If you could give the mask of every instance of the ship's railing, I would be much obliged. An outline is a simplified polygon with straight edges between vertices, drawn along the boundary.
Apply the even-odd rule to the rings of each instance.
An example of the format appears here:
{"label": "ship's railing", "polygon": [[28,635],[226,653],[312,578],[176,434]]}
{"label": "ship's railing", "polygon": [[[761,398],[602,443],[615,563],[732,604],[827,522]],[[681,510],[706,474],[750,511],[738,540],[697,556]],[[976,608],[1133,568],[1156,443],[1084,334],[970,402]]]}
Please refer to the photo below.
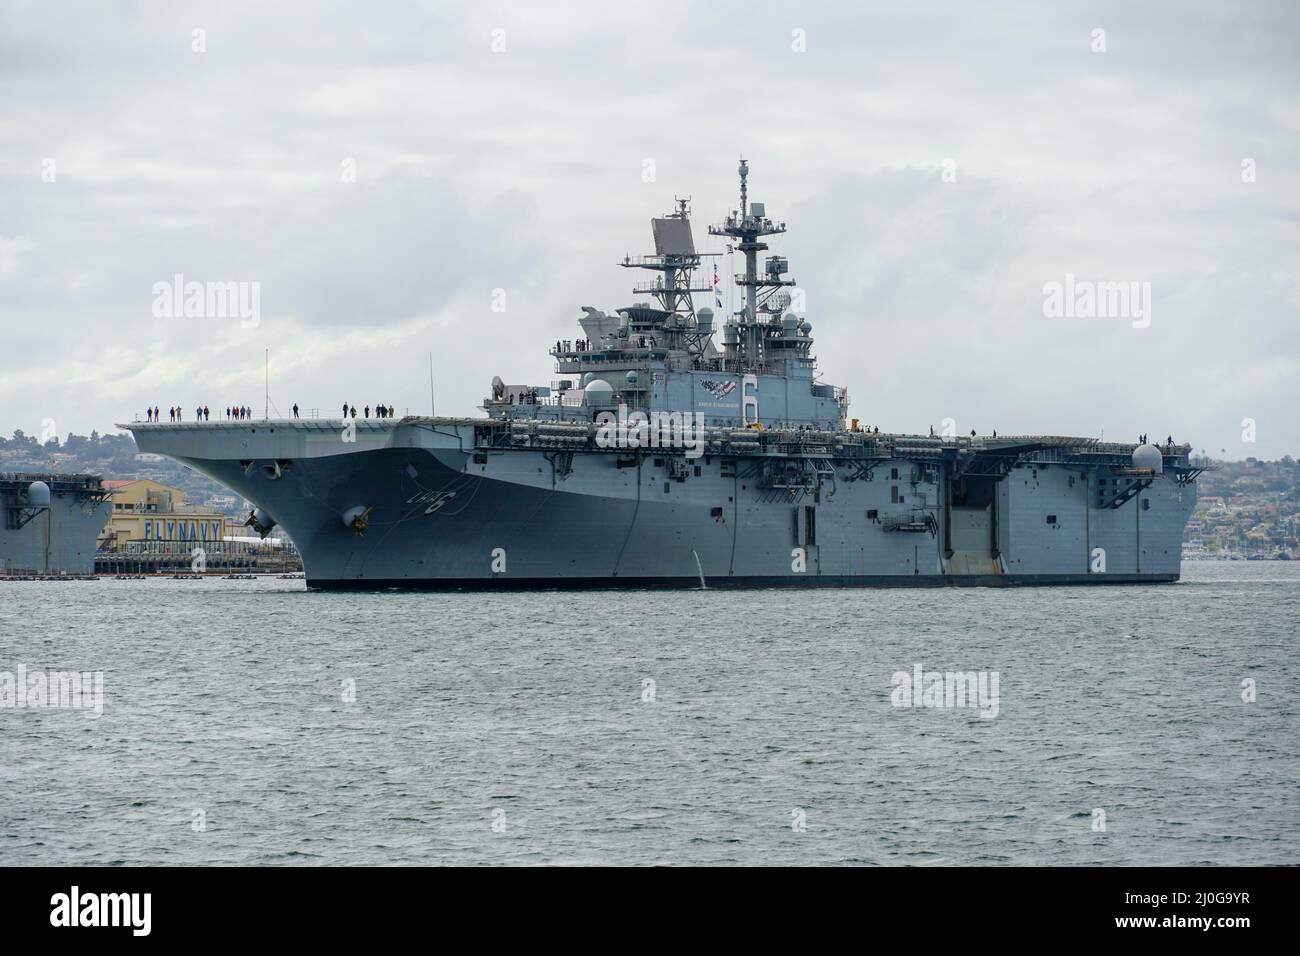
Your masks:
{"label": "ship's railing", "polygon": [[[150,421],[138,413],[133,413],[131,424],[178,424],[190,426],[197,424],[234,423],[244,422],[253,423],[266,421],[286,423],[305,420],[343,421],[341,405],[337,411],[324,412],[321,408],[301,409],[298,417],[275,410],[275,414],[268,416],[264,412],[244,419],[234,417],[226,418],[223,406],[220,418],[214,413],[211,417],[196,422],[192,413],[176,421]],[[395,421],[411,415],[409,407],[402,409],[401,415],[395,414],[380,420],[373,405],[368,416],[360,409],[355,417],[356,421]]]}
{"label": "ship's railing", "polygon": [[775,223],[771,219],[764,217],[747,216],[745,217],[729,217],[722,222],[709,224],[707,228],[710,235],[721,236],[732,235],[734,230],[757,229],[760,235],[768,235],[786,232],[786,224],[783,220]]}
{"label": "ship's railing", "polygon": [[565,340],[548,350],[548,354],[555,356],[570,356],[587,355],[594,351],[589,340],[580,339],[578,340]]}
{"label": "ship's railing", "polygon": [[698,265],[698,260],[704,257],[716,257],[720,254],[698,253],[681,254],[626,256],[616,264],[627,267],[642,267],[659,268],[670,267],[678,269],[685,268],[692,268]]}
{"label": "ship's railing", "polygon": [[566,394],[540,398],[533,404],[545,406],[579,407],[584,404],[583,399],[581,395],[571,396]]}
{"label": "ship's railing", "polygon": [[81,490],[100,493],[104,490],[101,476],[84,473],[68,474],[60,474],[49,472],[0,472],[0,483],[19,485],[24,487],[36,481],[41,481],[51,485],[52,490],[62,492]]}

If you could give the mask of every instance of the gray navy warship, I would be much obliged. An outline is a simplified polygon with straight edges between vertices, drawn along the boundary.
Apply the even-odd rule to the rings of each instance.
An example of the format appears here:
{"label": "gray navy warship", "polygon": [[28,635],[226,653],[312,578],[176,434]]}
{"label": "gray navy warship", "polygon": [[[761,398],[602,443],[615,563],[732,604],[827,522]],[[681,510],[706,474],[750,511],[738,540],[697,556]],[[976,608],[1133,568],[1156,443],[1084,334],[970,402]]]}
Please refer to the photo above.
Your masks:
{"label": "gray navy warship", "polygon": [[37,574],[43,575],[62,574],[86,575],[93,574],[97,540],[112,514],[109,493],[99,476],[83,474],[0,473],[0,508],[3,512],[3,524],[0,528],[0,573],[8,575]]}
{"label": "gray navy warship", "polygon": [[424,417],[127,424],[142,451],[166,454],[227,486],[256,505],[247,522],[263,536],[279,523],[296,541],[310,588],[516,588],[1016,585],[1169,582],[1179,579],[1183,528],[1195,504],[1198,469],[1187,445],[1120,444],[1073,437],[884,434],[851,421],[846,390],[818,382],[811,325],[802,314],[784,256],[759,256],[786,227],[748,197],[748,164],[740,161],[740,206],[707,231],[744,256],[744,272],[733,277],[739,307],[719,322],[713,307],[695,307],[697,294],[723,311],[715,263],[711,282],[697,278],[708,255],[696,252],[687,200],[651,223],[656,252],[618,263],[647,275],[632,293],[645,298],[610,314],[584,306],[580,340],[555,342],[552,353],[559,378],[548,385],[510,385],[495,377],[479,418]]}

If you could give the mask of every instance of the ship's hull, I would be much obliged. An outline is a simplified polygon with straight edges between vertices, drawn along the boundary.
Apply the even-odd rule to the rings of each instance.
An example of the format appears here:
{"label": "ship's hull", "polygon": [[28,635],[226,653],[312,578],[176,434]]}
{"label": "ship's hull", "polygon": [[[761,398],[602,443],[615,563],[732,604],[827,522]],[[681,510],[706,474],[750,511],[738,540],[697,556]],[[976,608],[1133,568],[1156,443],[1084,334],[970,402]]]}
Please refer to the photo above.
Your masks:
{"label": "ship's hull", "polygon": [[1110,574],[1104,578],[1097,575],[880,575],[756,577],[733,577],[701,579],[687,577],[601,578],[444,579],[395,578],[389,579],[308,579],[310,589],[338,591],[406,590],[451,591],[623,590],[867,588],[1088,586],[1100,584],[1164,584],[1179,581],[1180,574],[1144,574]]}
{"label": "ship's hull", "polygon": [[334,434],[340,423],[136,429],[140,448],[174,456],[233,489],[270,515],[292,536],[303,557],[308,587],[327,589],[413,588],[451,590],[591,588],[975,586],[1170,582],[1179,577],[1183,528],[1195,501],[1195,485],[1161,476],[1117,506],[1095,466],[1020,460],[998,476],[959,479],[956,461],[887,457],[865,469],[832,459],[812,481],[773,481],[768,459],[711,454],[692,460],[650,450],[639,454],[510,447],[483,449],[473,424],[454,424],[366,424],[349,442]]}

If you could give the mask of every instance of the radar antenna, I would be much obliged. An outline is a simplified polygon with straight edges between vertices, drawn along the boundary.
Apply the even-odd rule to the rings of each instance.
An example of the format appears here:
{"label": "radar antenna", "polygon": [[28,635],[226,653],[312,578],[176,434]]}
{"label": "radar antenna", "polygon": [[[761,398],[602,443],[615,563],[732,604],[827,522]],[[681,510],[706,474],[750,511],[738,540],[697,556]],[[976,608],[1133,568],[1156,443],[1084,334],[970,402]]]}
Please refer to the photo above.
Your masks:
{"label": "radar antenna", "polygon": [[693,274],[703,257],[713,257],[695,251],[690,225],[690,196],[684,198],[674,197],[675,211],[651,220],[656,250],[655,254],[638,257],[627,256],[618,264],[625,268],[645,269],[659,274],[653,281],[633,286],[633,294],[650,295],[655,299],[671,324],[677,325],[682,334],[682,341],[688,352],[698,358],[706,349],[712,330],[702,331],[697,321],[692,293],[711,293],[712,287],[696,287],[692,285]]}
{"label": "radar antenna", "polygon": [[744,308],[733,317],[737,338],[735,345],[738,356],[747,367],[758,367],[764,363],[764,335],[759,320],[759,312],[776,316],[791,303],[788,293],[777,295],[777,291],[797,283],[782,277],[788,270],[788,260],[780,255],[766,258],[764,274],[760,276],[758,268],[758,253],[770,247],[761,238],[786,233],[785,222],[774,222],[766,216],[765,203],[749,202],[747,187],[748,163],[741,157],[738,170],[740,182],[740,209],[730,214],[724,222],[709,227],[709,235],[734,239],[734,247],[745,255],[745,273],[734,277],[735,284],[744,289]]}

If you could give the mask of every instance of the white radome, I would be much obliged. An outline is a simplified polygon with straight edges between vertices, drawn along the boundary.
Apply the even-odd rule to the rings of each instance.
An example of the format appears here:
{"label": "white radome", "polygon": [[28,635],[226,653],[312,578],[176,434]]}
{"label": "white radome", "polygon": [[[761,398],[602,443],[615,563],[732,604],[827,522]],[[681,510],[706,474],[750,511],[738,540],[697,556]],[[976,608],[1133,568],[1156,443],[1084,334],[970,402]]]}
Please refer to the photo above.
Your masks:
{"label": "white radome", "polygon": [[48,507],[51,499],[51,494],[49,486],[43,481],[38,480],[33,482],[28,486],[27,493],[28,503],[34,507]]}
{"label": "white radome", "polygon": [[1163,474],[1163,454],[1157,446],[1150,444],[1144,444],[1139,446],[1134,450],[1132,458],[1134,467],[1138,469],[1150,470],[1158,475]]}
{"label": "white radome", "polygon": [[584,400],[587,405],[609,404],[613,394],[613,388],[608,382],[602,379],[593,379],[584,388]]}

